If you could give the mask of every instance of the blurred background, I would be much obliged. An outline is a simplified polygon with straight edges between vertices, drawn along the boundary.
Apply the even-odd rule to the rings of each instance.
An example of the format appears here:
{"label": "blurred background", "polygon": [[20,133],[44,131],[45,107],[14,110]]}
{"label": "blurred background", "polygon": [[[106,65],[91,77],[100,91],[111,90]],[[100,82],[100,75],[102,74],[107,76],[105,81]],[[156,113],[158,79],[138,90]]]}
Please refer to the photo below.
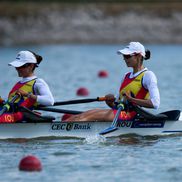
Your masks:
{"label": "blurred background", "polygon": [[110,43],[125,43],[134,40],[139,40],[145,43],[182,43],[182,0],[168,0],[105,0],[69,0],[65,1],[61,0],[11,0],[1,1],[0,2],[0,45],[10,46],[11,45],[33,44],[78,43]]}

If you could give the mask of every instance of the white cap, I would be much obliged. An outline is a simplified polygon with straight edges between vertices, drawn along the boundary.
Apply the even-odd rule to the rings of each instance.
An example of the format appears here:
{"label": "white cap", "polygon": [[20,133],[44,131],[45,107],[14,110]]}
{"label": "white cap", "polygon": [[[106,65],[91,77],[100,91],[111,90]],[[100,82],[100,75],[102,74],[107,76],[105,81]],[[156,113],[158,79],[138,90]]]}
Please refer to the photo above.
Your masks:
{"label": "white cap", "polygon": [[20,67],[27,63],[34,63],[36,64],[37,62],[36,57],[29,51],[20,51],[17,55],[16,59],[12,62],[7,65],[15,67]]}
{"label": "white cap", "polygon": [[137,42],[130,42],[129,45],[124,48],[125,49],[119,50],[117,52],[118,54],[129,55],[131,55],[135,53],[140,54],[145,58],[145,49],[143,45],[141,43]]}

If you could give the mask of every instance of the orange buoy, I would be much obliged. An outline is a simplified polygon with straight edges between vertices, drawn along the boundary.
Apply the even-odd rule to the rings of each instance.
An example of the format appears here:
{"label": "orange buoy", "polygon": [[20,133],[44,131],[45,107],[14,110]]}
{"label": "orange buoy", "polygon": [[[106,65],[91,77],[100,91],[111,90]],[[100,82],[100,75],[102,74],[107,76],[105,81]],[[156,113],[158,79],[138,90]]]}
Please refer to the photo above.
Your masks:
{"label": "orange buoy", "polygon": [[89,92],[87,88],[82,87],[78,89],[76,93],[78,96],[85,96],[89,95]]}
{"label": "orange buoy", "polygon": [[36,157],[32,155],[29,155],[25,157],[21,159],[21,160],[19,164],[19,170],[26,171],[40,171],[42,170],[42,166],[40,160]]}
{"label": "orange buoy", "polygon": [[62,117],[62,121],[64,121],[73,115],[71,114],[64,114]]}
{"label": "orange buoy", "polygon": [[98,77],[103,78],[109,77],[108,76],[108,72],[106,70],[102,70],[98,72]]}

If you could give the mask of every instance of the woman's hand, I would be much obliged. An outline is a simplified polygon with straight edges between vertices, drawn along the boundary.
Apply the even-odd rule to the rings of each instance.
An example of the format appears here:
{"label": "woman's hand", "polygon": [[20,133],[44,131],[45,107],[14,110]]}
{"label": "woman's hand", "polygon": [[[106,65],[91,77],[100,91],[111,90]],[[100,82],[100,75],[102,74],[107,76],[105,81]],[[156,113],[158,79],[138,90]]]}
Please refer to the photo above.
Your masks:
{"label": "woman's hand", "polygon": [[126,92],[122,95],[124,96],[124,101],[126,98],[127,101],[132,102],[134,98],[132,97],[130,92]]}
{"label": "woman's hand", "polygon": [[114,107],[114,104],[115,98],[113,94],[107,94],[106,96],[105,94],[106,101],[105,101],[108,106],[110,107]]}
{"label": "woman's hand", "polygon": [[18,90],[17,90],[16,94],[18,94],[24,97],[31,98],[29,99],[37,100],[37,96],[33,94],[20,89]]}
{"label": "woman's hand", "polygon": [[25,90],[18,89],[16,92],[16,94],[18,94],[24,97],[27,97],[28,96],[28,92],[24,91]]}

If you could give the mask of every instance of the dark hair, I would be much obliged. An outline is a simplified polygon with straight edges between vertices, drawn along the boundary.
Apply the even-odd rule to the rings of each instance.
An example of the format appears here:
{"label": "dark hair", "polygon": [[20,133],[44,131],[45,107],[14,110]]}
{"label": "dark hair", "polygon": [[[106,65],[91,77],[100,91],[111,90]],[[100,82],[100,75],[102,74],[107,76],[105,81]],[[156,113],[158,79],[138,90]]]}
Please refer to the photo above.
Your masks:
{"label": "dark hair", "polygon": [[37,62],[34,67],[33,70],[34,71],[37,66],[38,68],[38,66],[43,59],[42,56],[39,55],[34,52],[29,50],[29,52],[31,52],[35,57],[37,61]]}
{"label": "dark hair", "polygon": [[28,51],[30,52],[34,55],[37,61],[38,66],[39,65],[43,58],[41,58],[43,57],[39,55],[32,51]]}
{"label": "dark hair", "polygon": [[38,66],[43,59],[42,56],[39,55],[32,51],[30,51],[35,57],[37,61]]}
{"label": "dark hair", "polygon": [[146,60],[150,59],[151,55],[151,54],[150,50],[146,50],[145,52],[145,56],[144,60]]}

